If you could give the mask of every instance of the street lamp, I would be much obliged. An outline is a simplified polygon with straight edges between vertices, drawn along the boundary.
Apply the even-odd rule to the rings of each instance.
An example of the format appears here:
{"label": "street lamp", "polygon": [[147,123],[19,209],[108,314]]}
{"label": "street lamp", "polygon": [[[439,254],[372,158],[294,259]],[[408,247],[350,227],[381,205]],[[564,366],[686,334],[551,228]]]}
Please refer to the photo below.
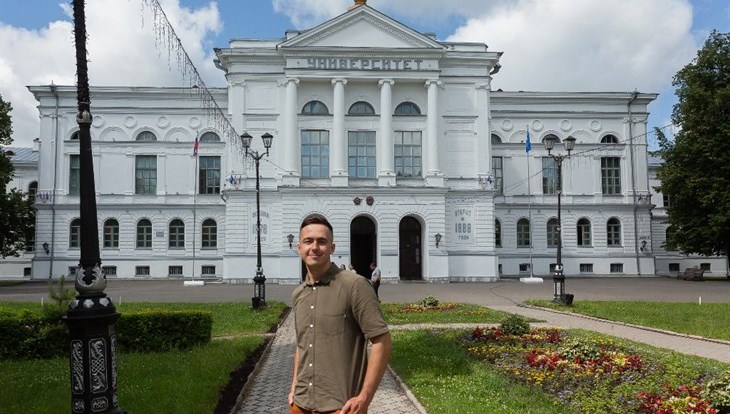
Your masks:
{"label": "street lamp", "polygon": [[266,306],[265,297],[265,283],[266,279],[263,272],[261,254],[261,234],[260,211],[260,183],[259,170],[260,160],[265,156],[269,156],[269,150],[272,144],[273,138],[272,134],[266,133],[261,136],[266,152],[261,154],[257,151],[250,151],[251,143],[253,138],[249,133],[245,133],[239,137],[245,150],[246,156],[250,156],[255,161],[256,173],[256,202],[257,220],[256,224],[257,238],[257,265],[256,274],[253,279],[254,281],[254,296],[252,299],[252,307],[255,309]]}
{"label": "street lamp", "polygon": [[568,301],[565,292],[565,280],[564,269],[562,261],[562,234],[561,211],[562,181],[562,166],[563,160],[569,158],[571,152],[574,148],[576,139],[572,137],[568,137],[564,141],[567,154],[563,155],[556,155],[551,153],[558,138],[553,135],[548,135],[543,141],[549,155],[555,162],[557,166],[557,185],[558,207],[557,244],[557,257],[553,275],[554,287],[554,294],[553,303],[572,304],[572,297]]}

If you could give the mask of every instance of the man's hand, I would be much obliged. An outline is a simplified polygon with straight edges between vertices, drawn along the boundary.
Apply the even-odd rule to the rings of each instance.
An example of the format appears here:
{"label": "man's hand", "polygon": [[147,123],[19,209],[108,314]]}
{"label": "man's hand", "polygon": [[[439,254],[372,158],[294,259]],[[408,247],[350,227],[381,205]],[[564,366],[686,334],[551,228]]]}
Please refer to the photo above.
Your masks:
{"label": "man's hand", "polygon": [[361,393],[361,394],[348,400],[342,408],[341,410],[341,414],[367,414],[368,407],[371,401],[371,399]]}

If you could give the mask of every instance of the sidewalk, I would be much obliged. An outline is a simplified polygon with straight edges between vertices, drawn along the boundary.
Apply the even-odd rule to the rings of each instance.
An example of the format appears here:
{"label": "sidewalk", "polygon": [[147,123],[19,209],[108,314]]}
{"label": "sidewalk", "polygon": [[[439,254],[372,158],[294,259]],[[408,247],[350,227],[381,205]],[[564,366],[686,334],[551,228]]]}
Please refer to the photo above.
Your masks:
{"label": "sidewalk", "polygon": [[[491,308],[546,321],[546,325],[569,329],[576,328],[594,331],[684,353],[730,363],[730,343],[726,341],[708,340],[654,330],[582,316],[518,305],[496,305]],[[287,398],[292,376],[292,358],[295,346],[294,337],[293,315],[290,313],[281,325],[262,360],[241,394],[239,404],[234,414],[262,413],[283,414],[288,413]],[[404,389],[392,372],[388,369],[369,409],[370,414],[422,414],[427,413],[408,390]],[[418,326],[394,326],[390,329],[412,329],[438,326],[430,324]],[[458,324],[459,327],[476,326],[476,324]]]}

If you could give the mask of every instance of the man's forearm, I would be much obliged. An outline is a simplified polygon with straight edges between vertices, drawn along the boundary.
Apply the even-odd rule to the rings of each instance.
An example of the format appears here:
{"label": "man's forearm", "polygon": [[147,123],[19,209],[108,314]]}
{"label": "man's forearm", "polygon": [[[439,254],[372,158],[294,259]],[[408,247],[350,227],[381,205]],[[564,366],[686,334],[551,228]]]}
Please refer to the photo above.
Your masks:
{"label": "man's forearm", "polygon": [[390,333],[385,333],[371,340],[372,344],[366,374],[361,392],[367,399],[369,404],[372,399],[381,381],[388,364],[392,348],[392,342]]}

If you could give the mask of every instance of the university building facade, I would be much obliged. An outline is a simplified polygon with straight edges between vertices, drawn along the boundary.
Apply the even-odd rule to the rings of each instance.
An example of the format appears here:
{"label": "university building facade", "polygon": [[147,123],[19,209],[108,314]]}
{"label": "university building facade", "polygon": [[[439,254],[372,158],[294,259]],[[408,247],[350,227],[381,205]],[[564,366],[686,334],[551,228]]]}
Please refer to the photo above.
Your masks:
{"label": "university building facade", "polygon": [[[173,278],[214,278],[233,283],[250,283],[256,271],[256,179],[252,159],[246,156],[237,135],[247,132],[254,137],[253,149],[264,152],[260,136],[268,132],[275,137],[268,156],[261,159],[261,241],[264,273],[270,283],[297,283],[303,272],[295,247],[300,223],[311,214],[322,214],[333,223],[336,247],[333,262],[354,265],[360,274],[369,274],[368,263],[377,261],[386,283],[407,280],[438,282],[495,281],[501,277],[523,275],[550,276],[557,252],[558,168],[541,143],[547,137],[558,139],[554,153],[565,153],[564,139],[576,138],[575,149],[563,164],[562,219],[563,260],[566,275],[653,275],[686,265],[688,258],[664,252],[655,234],[663,228],[652,212],[658,201],[651,184],[647,150],[647,106],[657,95],[637,92],[524,92],[493,90],[490,82],[499,75],[501,53],[489,50],[486,44],[443,42],[414,30],[364,4],[309,30],[287,32],[282,39],[233,39],[228,48],[216,49],[216,63],[229,86],[208,91],[225,119],[202,107],[200,88],[92,87],[92,140],[102,261],[108,277]],[[41,122],[35,251],[32,279],[66,276],[78,265],[80,228],[78,187],[79,175],[75,86],[29,86],[38,102]],[[725,273],[725,258],[701,258],[701,264],[710,263],[710,272]],[[48,242],[48,253],[38,247]]]}

